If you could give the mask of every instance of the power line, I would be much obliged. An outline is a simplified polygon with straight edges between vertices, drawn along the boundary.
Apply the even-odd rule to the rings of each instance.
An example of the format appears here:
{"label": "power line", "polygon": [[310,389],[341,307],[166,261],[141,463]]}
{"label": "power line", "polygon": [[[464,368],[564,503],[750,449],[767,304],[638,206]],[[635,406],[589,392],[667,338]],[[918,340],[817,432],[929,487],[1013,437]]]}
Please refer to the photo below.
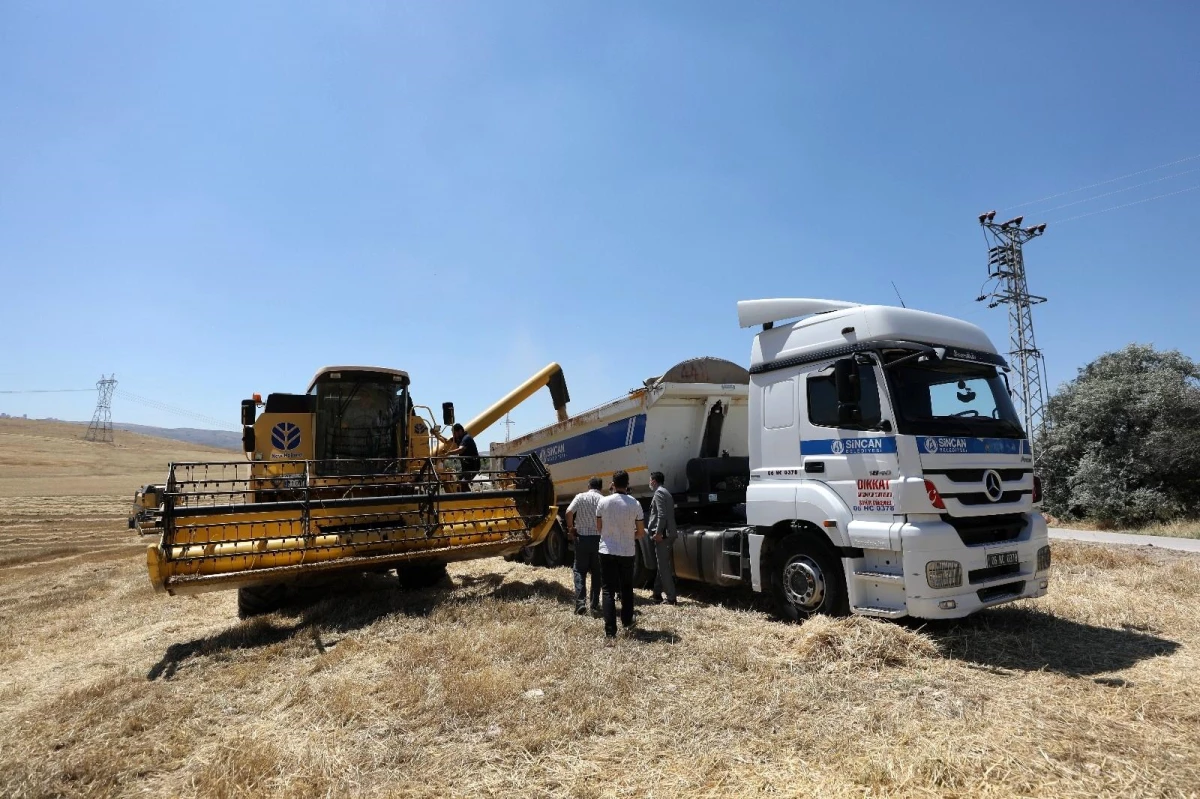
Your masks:
{"label": "power line", "polygon": [[1063,223],[1133,206],[1152,201],[1200,189],[1200,183],[1193,186],[1175,191],[1157,195],[1139,200],[1094,211],[1054,221],[1053,224],[1058,225]]}
{"label": "power line", "polygon": [[88,392],[95,391],[95,388],[86,388],[84,389],[33,389],[11,390],[0,390],[0,394],[25,394],[48,393],[59,393]]}
{"label": "power line", "polygon": [[1005,208],[1006,212],[1038,204],[1053,199],[1106,185],[1152,171],[1200,159],[1200,153],[1160,165],[1140,170],[1092,184],[1046,196],[1039,199],[1027,201]]}
{"label": "power line", "polygon": [[120,390],[116,393],[122,398],[157,410],[194,420],[205,424],[214,425],[221,429],[230,430],[234,429],[227,421],[218,419],[152,399],[141,396],[125,390]]}
{"label": "power line", "polygon": [[1200,171],[1200,168],[1194,168],[1151,180],[1108,192],[1039,211],[1038,214],[1045,214],[1077,205],[1094,201],[1106,197],[1140,188],[1177,177],[1195,172]]}

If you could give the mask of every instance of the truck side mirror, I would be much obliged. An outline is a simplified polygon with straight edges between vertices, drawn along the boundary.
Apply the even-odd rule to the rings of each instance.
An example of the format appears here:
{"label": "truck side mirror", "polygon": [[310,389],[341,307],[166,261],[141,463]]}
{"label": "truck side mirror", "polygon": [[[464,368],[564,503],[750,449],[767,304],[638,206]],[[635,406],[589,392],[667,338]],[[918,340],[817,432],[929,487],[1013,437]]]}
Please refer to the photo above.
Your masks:
{"label": "truck side mirror", "polygon": [[834,376],[838,405],[838,417],[839,425],[846,426],[861,423],[862,419],[861,409],[859,404],[861,400],[861,382],[858,369],[858,365],[852,357],[838,360],[834,364]]}
{"label": "truck side mirror", "polygon": [[840,359],[834,363],[834,375],[838,404],[857,405],[861,400],[861,383],[857,364],[853,358]]}
{"label": "truck side mirror", "polygon": [[254,452],[256,443],[255,430],[252,426],[246,426],[243,430],[242,440],[243,446],[243,451],[247,453]]}
{"label": "truck side mirror", "polygon": [[253,426],[255,422],[256,410],[256,402],[252,399],[250,400],[243,400],[241,403],[241,422],[243,426]]}
{"label": "truck side mirror", "polygon": [[451,426],[455,423],[454,404],[451,402],[444,402],[442,405],[442,416],[443,424],[447,426]]}

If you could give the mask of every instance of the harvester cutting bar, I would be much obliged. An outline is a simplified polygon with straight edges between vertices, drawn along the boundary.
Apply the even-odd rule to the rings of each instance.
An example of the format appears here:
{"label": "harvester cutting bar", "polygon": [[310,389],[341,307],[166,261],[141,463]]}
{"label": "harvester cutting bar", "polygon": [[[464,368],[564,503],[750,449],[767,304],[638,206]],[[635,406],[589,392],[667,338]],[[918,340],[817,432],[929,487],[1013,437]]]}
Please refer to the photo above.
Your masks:
{"label": "harvester cutting bar", "polygon": [[507,553],[543,539],[555,517],[551,480],[536,455],[518,459],[483,459],[488,466],[471,483],[469,492],[453,475],[439,474],[432,459],[413,459],[384,462],[189,463],[172,464],[163,500],[159,545],[147,550],[151,582],[160,590],[178,593],[279,579],[283,573],[364,567],[415,559],[453,560]]}

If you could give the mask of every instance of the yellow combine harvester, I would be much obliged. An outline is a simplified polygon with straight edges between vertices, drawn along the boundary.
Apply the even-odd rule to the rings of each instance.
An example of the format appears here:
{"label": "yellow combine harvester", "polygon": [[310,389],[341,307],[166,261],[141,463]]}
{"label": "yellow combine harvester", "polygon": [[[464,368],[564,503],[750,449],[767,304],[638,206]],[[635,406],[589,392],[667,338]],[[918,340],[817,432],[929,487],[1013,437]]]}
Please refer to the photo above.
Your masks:
{"label": "yellow combine harvester", "polygon": [[[160,539],[146,551],[149,576],[155,589],[173,595],[237,587],[241,617],[271,610],[281,600],[286,584],[337,571],[396,570],[403,584],[415,586],[438,580],[448,562],[515,553],[544,539],[556,519],[555,494],[549,473],[535,455],[481,459],[480,468],[461,470],[462,460],[450,456],[456,445],[437,424],[431,409],[413,404],[405,371],[368,367],[327,367],[317,372],[305,394],[270,394],[264,404],[258,395],[242,403],[244,462],[171,463],[165,485],[147,486],[136,492],[130,526]],[[565,419],[568,395],[561,367],[552,363],[463,427],[474,437],[544,386],[548,387],[560,419]],[[442,425],[454,424],[453,404],[443,404]]]}

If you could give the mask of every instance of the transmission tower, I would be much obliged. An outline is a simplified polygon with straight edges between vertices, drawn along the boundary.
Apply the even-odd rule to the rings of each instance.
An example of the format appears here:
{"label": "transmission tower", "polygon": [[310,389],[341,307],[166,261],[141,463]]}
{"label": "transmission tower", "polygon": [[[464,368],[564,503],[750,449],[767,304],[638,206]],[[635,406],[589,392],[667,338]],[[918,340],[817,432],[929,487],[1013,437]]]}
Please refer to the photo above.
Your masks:
{"label": "transmission tower", "polygon": [[[977,301],[989,301],[988,308],[1007,305],[1009,310],[1010,358],[1016,371],[1019,411],[1032,447],[1036,448],[1044,427],[1045,385],[1045,369],[1044,358],[1035,341],[1032,313],[1032,306],[1045,302],[1047,298],[1029,294],[1023,257],[1023,245],[1032,239],[1043,234],[1046,228],[1046,223],[1022,228],[1023,217],[1019,216],[1002,223],[994,223],[995,210],[979,215],[988,247],[988,279]],[[1035,448],[1033,454],[1036,462],[1038,454]]]}
{"label": "transmission tower", "polygon": [[117,384],[115,374],[108,378],[103,377],[97,382],[98,398],[97,405],[90,424],[85,436],[85,440],[106,443],[113,443],[113,432],[111,414],[112,397]]}

